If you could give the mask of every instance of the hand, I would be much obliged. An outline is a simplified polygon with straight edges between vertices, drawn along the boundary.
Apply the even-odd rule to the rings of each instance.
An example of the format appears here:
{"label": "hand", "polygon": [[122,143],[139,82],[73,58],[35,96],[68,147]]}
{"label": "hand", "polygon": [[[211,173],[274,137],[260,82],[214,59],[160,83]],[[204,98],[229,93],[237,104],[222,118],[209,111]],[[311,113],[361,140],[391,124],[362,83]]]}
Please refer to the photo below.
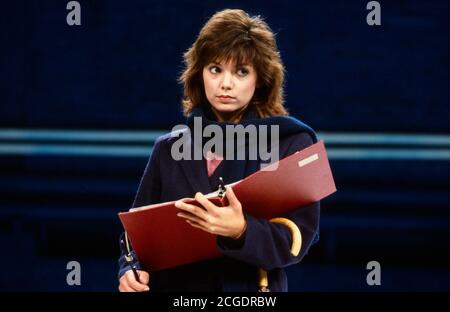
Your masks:
{"label": "hand", "polygon": [[246,221],[244,217],[241,204],[231,188],[227,188],[225,194],[230,205],[223,207],[219,207],[215,205],[210,201],[201,193],[196,193],[195,200],[203,206],[201,207],[194,205],[188,204],[180,200],[175,203],[175,206],[181,210],[183,210],[176,215],[185,219],[192,226],[213,234],[234,238],[236,239],[242,235],[246,227]]}
{"label": "hand", "polygon": [[132,270],[130,269],[123,274],[119,281],[119,291],[122,292],[139,292],[148,291],[150,290],[148,286],[149,280],[149,273],[139,270],[137,271],[139,276],[140,282],[138,282],[135,278]]}

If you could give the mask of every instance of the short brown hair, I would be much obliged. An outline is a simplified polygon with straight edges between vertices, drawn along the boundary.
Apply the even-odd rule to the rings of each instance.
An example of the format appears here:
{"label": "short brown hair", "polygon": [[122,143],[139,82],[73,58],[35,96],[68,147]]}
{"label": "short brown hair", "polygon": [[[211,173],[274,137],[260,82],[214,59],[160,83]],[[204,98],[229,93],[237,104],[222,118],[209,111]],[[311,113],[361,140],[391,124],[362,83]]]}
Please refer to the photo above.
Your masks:
{"label": "short brown hair", "polygon": [[249,16],[245,11],[237,9],[227,9],[214,14],[202,28],[195,42],[184,54],[184,62],[186,66],[179,79],[184,88],[183,109],[186,116],[190,114],[194,108],[207,101],[204,89],[202,73],[204,66],[214,61],[234,61],[238,64],[247,62],[253,65],[257,73],[257,86],[253,97],[249,105],[253,105],[257,113],[261,117],[288,115],[284,102],[283,86],[284,80],[284,69],[276,43],[275,35],[265,21],[259,16]]}

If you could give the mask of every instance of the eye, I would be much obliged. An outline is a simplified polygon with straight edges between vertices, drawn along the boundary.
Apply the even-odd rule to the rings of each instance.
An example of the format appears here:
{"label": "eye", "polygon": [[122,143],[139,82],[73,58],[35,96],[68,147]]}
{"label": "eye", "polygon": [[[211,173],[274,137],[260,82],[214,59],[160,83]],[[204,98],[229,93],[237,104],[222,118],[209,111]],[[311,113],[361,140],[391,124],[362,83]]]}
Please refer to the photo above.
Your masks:
{"label": "eye", "polygon": [[214,65],[209,67],[209,71],[213,74],[217,74],[221,72],[220,68],[218,66]]}
{"label": "eye", "polygon": [[237,74],[242,77],[243,77],[249,74],[249,70],[247,68],[243,67],[242,67],[237,70]]}

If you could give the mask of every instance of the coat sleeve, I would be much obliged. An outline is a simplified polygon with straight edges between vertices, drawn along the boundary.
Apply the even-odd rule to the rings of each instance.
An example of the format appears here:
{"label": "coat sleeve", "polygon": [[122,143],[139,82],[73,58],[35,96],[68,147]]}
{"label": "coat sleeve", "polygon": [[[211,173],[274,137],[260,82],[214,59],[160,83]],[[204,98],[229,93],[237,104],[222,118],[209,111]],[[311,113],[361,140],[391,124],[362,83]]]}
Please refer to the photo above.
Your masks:
{"label": "coat sleeve", "polygon": [[[160,149],[161,141],[160,139],[155,142],[151,156],[147,164],[140,182],[132,207],[137,207],[159,202],[161,194],[161,183],[159,165]],[[127,271],[131,269],[125,259],[126,249],[120,244],[121,253],[118,261],[119,265],[119,270],[118,275],[119,279]],[[134,252],[132,251],[133,263],[137,269],[142,269]],[[123,232],[120,237],[120,241],[125,238]]]}
{"label": "coat sleeve", "polygon": [[[290,252],[292,240],[289,229],[285,225],[273,223],[263,219],[258,219],[246,214],[247,228],[243,235],[237,240],[221,236],[217,236],[217,245],[220,251],[225,255],[267,270],[271,270],[277,268],[283,268],[301,261],[301,260],[309,250],[310,246],[318,240],[319,223],[320,213],[320,202],[316,202],[308,206],[299,208],[282,216],[294,222],[298,227],[302,236],[302,246],[298,256],[293,256]],[[283,158],[297,151],[305,148],[313,143],[311,137],[305,133],[294,136]]]}

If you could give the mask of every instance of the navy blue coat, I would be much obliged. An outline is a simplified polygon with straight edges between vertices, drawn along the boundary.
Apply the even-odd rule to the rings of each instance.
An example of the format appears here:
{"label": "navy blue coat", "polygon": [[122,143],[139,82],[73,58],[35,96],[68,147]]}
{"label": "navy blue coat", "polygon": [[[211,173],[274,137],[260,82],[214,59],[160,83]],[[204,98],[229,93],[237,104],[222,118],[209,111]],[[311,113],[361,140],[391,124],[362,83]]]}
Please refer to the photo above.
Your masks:
{"label": "navy blue coat", "polygon": [[[300,254],[294,257],[290,254],[291,236],[287,226],[256,218],[244,213],[247,223],[247,230],[238,240],[217,236],[216,243],[224,257],[182,266],[157,272],[150,272],[150,287],[152,291],[257,291],[258,281],[257,268],[262,268],[268,271],[270,291],[287,291],[288,287],[286,274],[283,268],[300,262],[312,244],[318,239],[320,202],[307,206],[282,216],[295,222],[301,231],[303,242]],[[186,197],[194,197],[196,192],[209,193],[215,191],[219,181],[218,176],[222,176],[226,184],[239,180],[260,169],[261,162],[257,160],[223,160],[211,177],[207,176],[205,160],[174,160],[171,156],[171,147],[176,138],[168,134],[159,138],[155,143],[152,154],[143,175],[132,207],[137,207],[150,204],[175,200]],[[292,117],[257,118],[253,112],[248,112],[241,123],[245,125],[250,124],[279,124],[280,130],[279,159],[283,158],[314,143],[317,139],[313,131],[306,125]],[[205,124],[220,124],[214,121],[211,115],[198,108],[192,115],[202,117]],[[124,249],[119,259],[119,279],[129,268],[124,259]],[[187,124],[193,124],[191,118]]]}

